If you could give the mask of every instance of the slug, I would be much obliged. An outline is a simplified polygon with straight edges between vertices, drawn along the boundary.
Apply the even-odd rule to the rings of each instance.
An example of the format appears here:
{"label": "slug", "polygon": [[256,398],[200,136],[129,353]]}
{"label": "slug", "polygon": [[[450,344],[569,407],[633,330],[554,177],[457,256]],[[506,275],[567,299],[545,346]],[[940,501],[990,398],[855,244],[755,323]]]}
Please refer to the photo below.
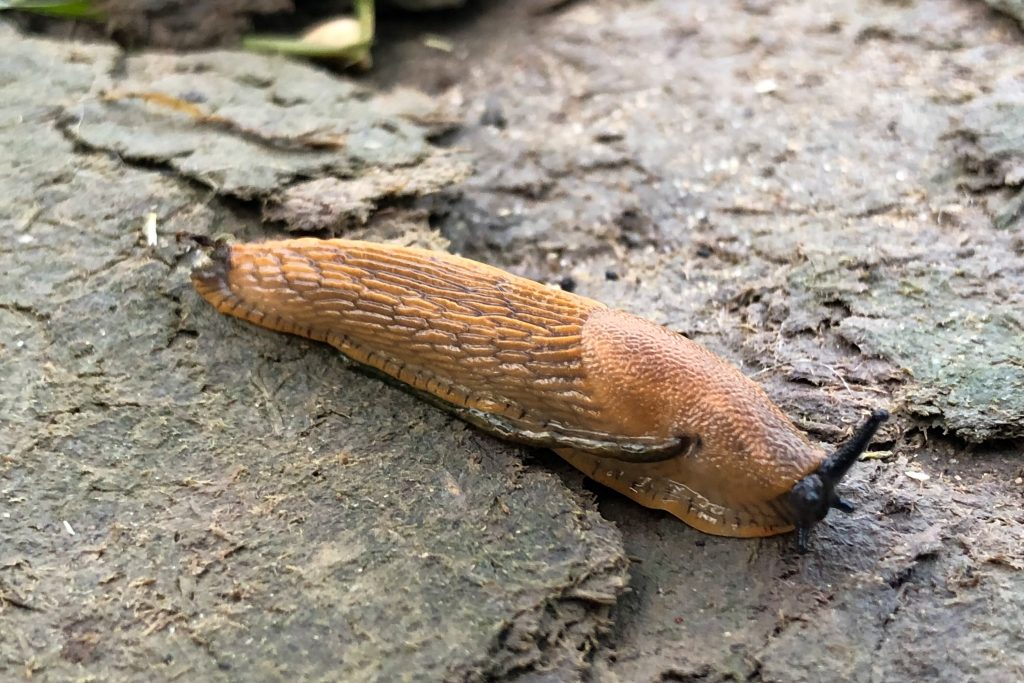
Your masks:
{"label": "slug", "polygon": [[193,270],[192,281],[198,293],[221,312],[270,329],[326,342],[357,363],[446,408],[469,423],[507,440],[550,448],[588,476],[643,505],[667,511],[700,531],[722,536],[761,537],[797,530],[799,548],[805,551],[811,528],[833,508],[849,513],[854,507],[837,495],[837,486],[888,415],[877,409],[848,442],[829,456],[811,443],[755,383],[730,364],[680,333],[584,297],[557,290],[487,265],[445,253],[352,240],[311,238],[231,245],[195,237],[210,253]]}

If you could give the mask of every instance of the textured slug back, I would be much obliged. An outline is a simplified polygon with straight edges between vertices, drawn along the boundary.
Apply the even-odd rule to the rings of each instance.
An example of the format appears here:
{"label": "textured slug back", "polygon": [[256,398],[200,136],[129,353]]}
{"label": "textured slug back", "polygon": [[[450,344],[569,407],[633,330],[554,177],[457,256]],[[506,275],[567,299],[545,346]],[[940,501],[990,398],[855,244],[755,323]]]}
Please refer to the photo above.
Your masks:
{"label": "textured slug back", "polygon": [[765,535],[789,529],[792,523],[772,503],[824,458],[758,388],[738,370],[694,342],[653,323],[575,295],[555,290],[485,265],[443,253],[356,241],[302,239],[258,244],[221,245],[193,273],[194,287],[220,311],[268,328],[330,343],[348,356],[444,403],[461,417],[500,436],[553,448],[585,473],[647,506],[665,509],[705,531],[730,535]]}
{"label": "textured slug back", "polygon": [[195,269],[192,281],[199,293],[220,311],[265,327],[330,343],[351,358],[455,406],[501,417],[515,438],[517,431],[546,434],[598,413],[584,391],[580,339],[582,324],[599,303],[553,289],[470,260],[426,250],[344,240],[302,239],[218,247],[208,263]]}
{"label": "textured slug back", "polygon": [[653,466],[651,474],[663,479],[672,471],[678,482],[701,492],[714,503],[734,505],[767,500],[789,491],[795,482],[816,468],[824,457],[774,404],[762,388],[730,364],[693,341],[663,327],[624,312],[605,309],[591,314],[584,328],[584,366],[590,379],[590,394],[598,405],[606,406],[601,418],[608,429],[617,431],[638,430],[651,435],[675,435],[699,439],[700,448],[670,465]]}

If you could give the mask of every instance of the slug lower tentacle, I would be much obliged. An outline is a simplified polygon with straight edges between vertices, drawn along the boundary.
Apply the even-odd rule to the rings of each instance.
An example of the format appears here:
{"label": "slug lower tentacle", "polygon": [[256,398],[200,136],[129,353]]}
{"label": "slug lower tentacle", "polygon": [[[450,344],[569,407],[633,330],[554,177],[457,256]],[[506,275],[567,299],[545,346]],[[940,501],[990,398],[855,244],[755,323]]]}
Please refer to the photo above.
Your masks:
{"label": "slug lower tentacle", "polygon": [[222,312],[262,326],[329,343],[351,359],[401,383],[475,425],[501,437],[553,449],[586,474],[646,506],[663,509],[704,532],[730,536],[764,536],[811,527],[832,507],[846,507],[834,493],[836,484],[885,418],[876,413],[872,428],[861,433],[839,460],[826,458],[771,401],[763,390],[737,369],[694,342],[663,327],[580,296],[550,288],[483,264],[444,253],[357,241],[304,239],[248,244],[215,244],[209,258],[195,268],[191,279],[200,294]]}

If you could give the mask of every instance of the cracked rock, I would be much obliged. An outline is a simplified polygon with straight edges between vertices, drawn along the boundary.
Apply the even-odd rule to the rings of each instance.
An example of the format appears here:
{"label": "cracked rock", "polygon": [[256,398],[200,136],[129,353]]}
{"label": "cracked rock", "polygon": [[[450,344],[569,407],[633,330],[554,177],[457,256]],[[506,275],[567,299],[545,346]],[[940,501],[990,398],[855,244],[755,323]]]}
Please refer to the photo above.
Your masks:
{"label": "cracked rock", "polygon": [[264,203],[273,219],[283,221],[293,229],[324,230],[365,223],[374,205],[389,198],[422,196],[456,183],[470,171],[466,160],[432,146],[426,139],[436,124],[438,107],[428,100],[394,93],[382,97],[341,78],[279,58],[239,53],[212,52],[174,57],[147,53],[127,59],[125,76],[110,84],[104,93],[65,108],[61,125],[67,136],[90,149],[107,151],[139,163],[165,165],[221,194]]}

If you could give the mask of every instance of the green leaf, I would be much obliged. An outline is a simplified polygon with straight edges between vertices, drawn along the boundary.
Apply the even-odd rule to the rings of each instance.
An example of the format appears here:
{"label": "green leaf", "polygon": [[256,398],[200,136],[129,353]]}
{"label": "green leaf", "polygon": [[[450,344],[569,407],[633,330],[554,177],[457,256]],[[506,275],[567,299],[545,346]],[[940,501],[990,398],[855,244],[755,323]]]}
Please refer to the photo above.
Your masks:
{"label": "green leaf", "polygon": [[84,19],[98,20],[103,18],[103,12],[92,4],[91,0],[0,0],[0,10],[20,10],[54,17]]}

